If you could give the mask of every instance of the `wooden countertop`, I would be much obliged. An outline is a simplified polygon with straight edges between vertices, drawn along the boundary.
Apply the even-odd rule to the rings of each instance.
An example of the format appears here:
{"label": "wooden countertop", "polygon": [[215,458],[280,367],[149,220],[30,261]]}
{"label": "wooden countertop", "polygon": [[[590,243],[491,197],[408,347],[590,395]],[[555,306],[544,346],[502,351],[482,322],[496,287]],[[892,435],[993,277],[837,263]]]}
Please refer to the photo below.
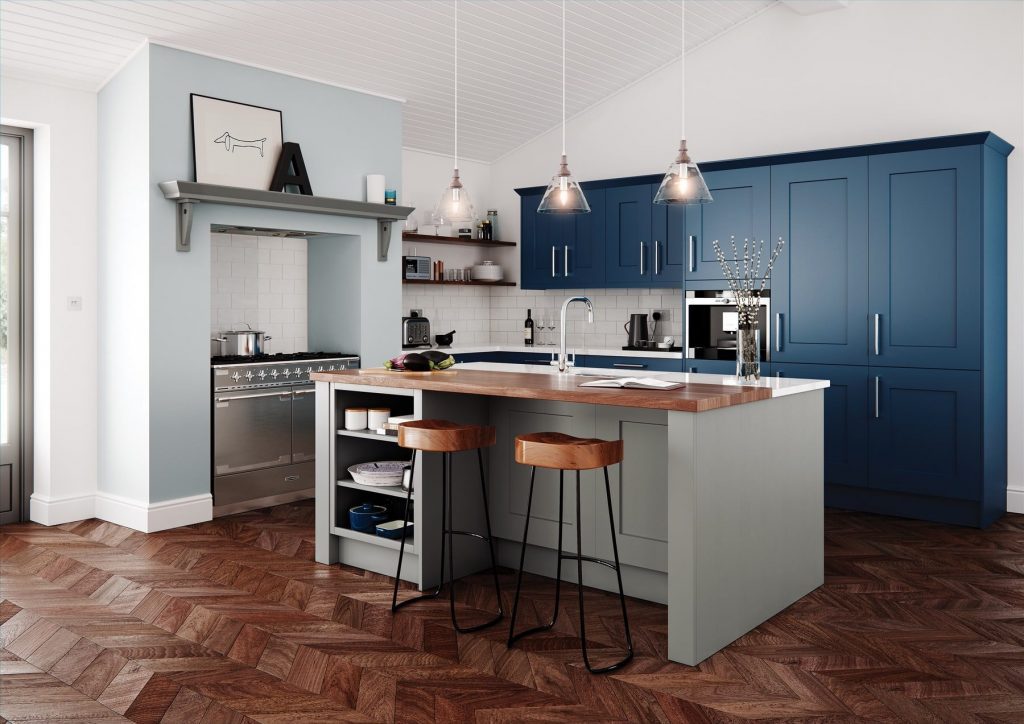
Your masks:
{"label": "wooden countertop", "polygon": [[581,388],[578,384],[596,378],[591,376],[494,371],[458,368],[434,372],[396,372],[380,368],[312,373],[310,377],[313,381],[385,387],[415,389],[454,393],[595,404],[689,412],[700,412],[772,398],[772,392],[769,388],[691,383],[680,389],[661,391],[613,388]]}

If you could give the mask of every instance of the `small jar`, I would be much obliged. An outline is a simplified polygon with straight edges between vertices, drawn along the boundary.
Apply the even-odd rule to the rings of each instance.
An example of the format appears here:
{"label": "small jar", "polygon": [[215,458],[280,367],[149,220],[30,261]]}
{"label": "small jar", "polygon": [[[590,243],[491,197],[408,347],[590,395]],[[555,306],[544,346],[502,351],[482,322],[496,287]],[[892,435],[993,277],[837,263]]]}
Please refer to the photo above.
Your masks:
{"label": "small jar", "polygon": [[500,237],[497,229],[498,217],[498,210],[491,209],[486,212],[486,219],[489,223],[492,236],[488,238],[496,239]]}
{"label": "small jar", "polygon": [[346,408],[344,412],[345,424],[345,429],[351,431],[358,431],[367,429],[368,416],[368,412],[367,408]]}

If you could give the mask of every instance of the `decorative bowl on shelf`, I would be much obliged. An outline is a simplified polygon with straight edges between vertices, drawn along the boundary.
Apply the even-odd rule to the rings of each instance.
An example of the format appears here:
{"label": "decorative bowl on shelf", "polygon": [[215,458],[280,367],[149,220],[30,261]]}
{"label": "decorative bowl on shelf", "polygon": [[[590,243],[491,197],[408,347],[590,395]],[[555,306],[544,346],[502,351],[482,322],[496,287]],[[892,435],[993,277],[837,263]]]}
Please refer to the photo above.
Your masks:
{"label": "decorative bowl on shelf", "polygon": [[373,533],[376,526],[381,523],[386,522],[389,517],[389,513],[386,506],[369,503],[364,503],[349,509],[349,524],[351,529],[358,532],[369,533]]}
{"label": "decorative bowl on shelf", "polygon": [[371,486],[396,486],[401,485],[405,469],[409,467],[409,461],[385,461],[383,462],[372,462],[356,464],[349,467],[348,471],[354,481],[359,484]]}
{"label": "decorative bowl on shelf", "polygon": [[408,525],[403,528],[404,520],[393,520],[376,525],[376,534],[381,537],[395,540],[399,540],[411,534],[414,522],[410,521]]}
{"label": "decorative bowl on shelf", "polygon": [[494,282],[503,280],[503,270],[501,266],[492,261],[484,261],[472,267],[472,277],[474,281],[490,281]]}

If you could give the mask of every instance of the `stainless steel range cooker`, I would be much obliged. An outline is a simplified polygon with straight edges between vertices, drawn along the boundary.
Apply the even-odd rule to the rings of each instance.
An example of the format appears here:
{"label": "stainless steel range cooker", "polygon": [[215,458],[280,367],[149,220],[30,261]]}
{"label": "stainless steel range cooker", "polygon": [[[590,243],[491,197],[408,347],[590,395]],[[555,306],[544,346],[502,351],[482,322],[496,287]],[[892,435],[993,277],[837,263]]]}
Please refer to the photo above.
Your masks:
{"label": "stainless steel range cooker", "polygon": [[312,372],[359,367],[359,357],[340,353],[298,353],[269,355],[212,357],[213,516],[232,514],[314,496],[315,416],[314,384],[308,378]]}

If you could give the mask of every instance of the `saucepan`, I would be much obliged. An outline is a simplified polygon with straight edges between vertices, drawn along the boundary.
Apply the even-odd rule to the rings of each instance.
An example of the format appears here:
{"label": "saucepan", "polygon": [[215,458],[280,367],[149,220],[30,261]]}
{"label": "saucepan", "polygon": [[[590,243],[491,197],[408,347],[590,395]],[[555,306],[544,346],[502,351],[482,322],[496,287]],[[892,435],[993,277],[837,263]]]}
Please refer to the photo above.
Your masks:
{"label": "saucepan", "polygon": [[222,355],[233,355],[250,356],[266,353],[265,343],[273,338],[261,331],[256,331],[251,330],[236,330],[221,332],[219,336],[211,338],[211,341],[220,343]]}

